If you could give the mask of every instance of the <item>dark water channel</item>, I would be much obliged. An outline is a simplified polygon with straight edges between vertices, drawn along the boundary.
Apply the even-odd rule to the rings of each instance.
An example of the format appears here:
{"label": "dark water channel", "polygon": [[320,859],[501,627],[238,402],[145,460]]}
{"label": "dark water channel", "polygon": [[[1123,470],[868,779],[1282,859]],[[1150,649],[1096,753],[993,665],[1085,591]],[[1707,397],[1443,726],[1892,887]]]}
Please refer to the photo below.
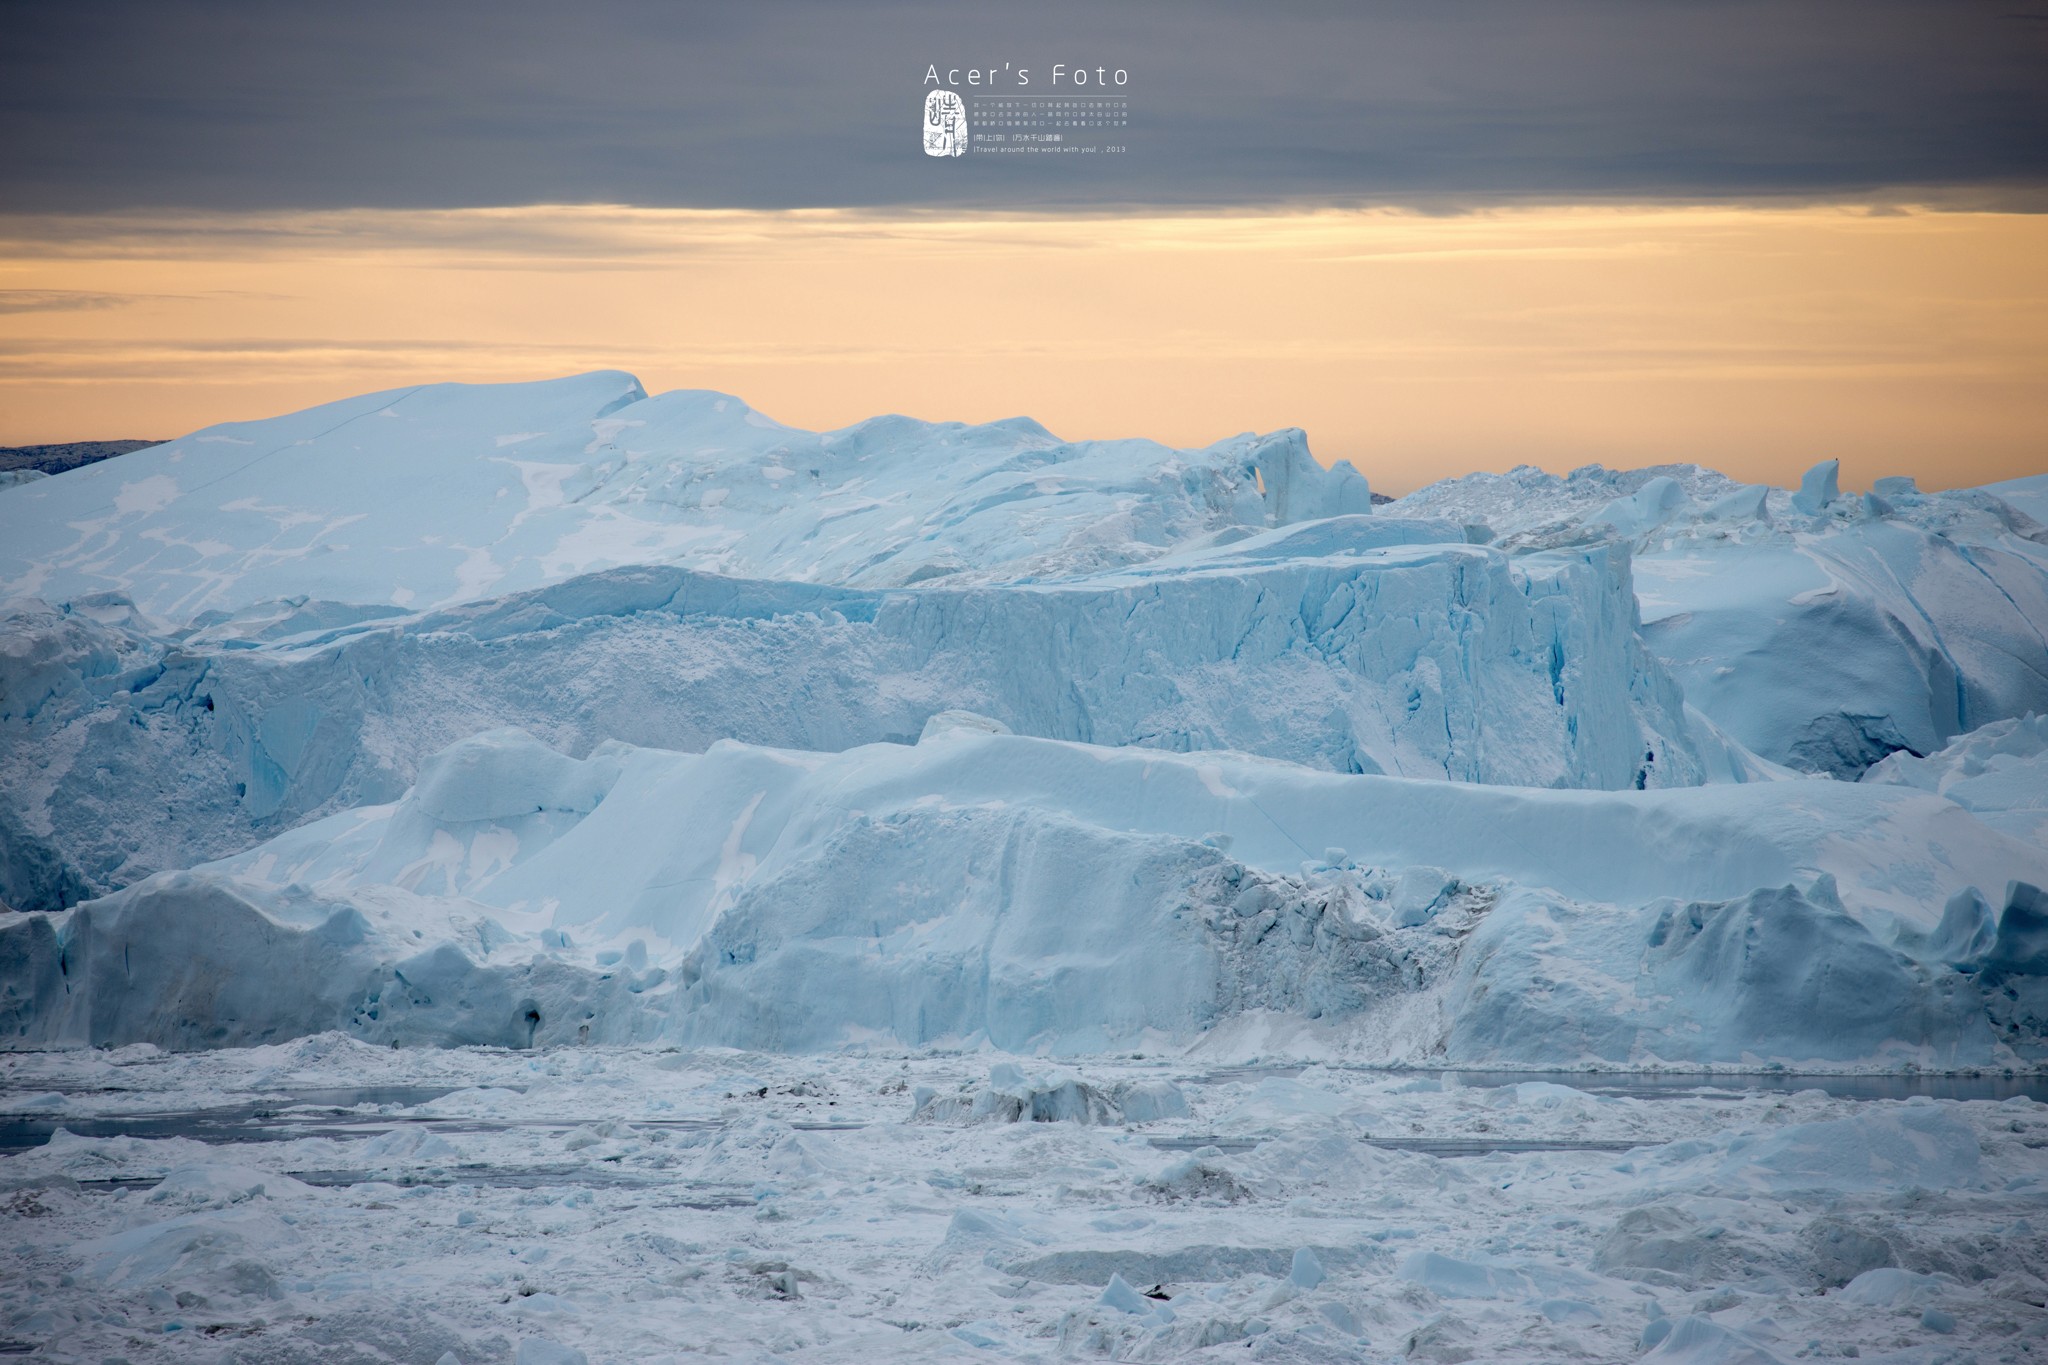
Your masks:
{"label": "dark water channel", "polygon": [[[574,1119],[512,1121],[367,1112],[386,1107],[408,1108],[439,1099],[457,1086],[378,1086],[290,1091],[233,1105],[197,1110],[94,1116],[25,1113],[0,1117],[0,1155],[43,1146],[59,1128],[82,1137],[187,1138],[211,1144],[281,1141],[310,1136],[369,1136],[412,1125],[447,1134],[529,1129],[567,1130],[579,1125]],[[1901,1100],[1919,1096],[1942,1100],[2003,1100],[2019,1095],[2048,1103],[2048,1075],[1811,1075],[1779,1073],[1626,1073],[1486,1071],[1446,1073],[1377,1073],[1392,1078],[1407,1076],[1452,1088],[1494,1088],[1528,1082],[1549,1082],[1595,1095],[1641,1099],[1736,1099],[1748,1093],[1791,1093],[1817,1089],[1842,1100]],[[1634,1143],[1475,1137],[1448,1138],[1374,1138],[1374,1145],[1452,1157],[1528,1151],[1623,1150]],[[564,1170],[436,1173],[434,1183],[474,1180],[490,1183],[586,1183],[602,1173],[579,1167],[580,1175]],[[1194,1084],[1219,1084],[1299,1075],[1306,1068],[1296,1065],[1222,1067],[1192,1078]],[[1188,1152],[1212,1145],[1227,1153],[1251,1148],[1255,1139],[1213,1136],[1151,1139],[1151,1146]],[[721,1126],[713,1119],[632,1120],[634,1129],[692,1130]],[[354,1171],[305,1173],[317,1183],[351,1183],[371,1177]],[[799,1129],[843,1131],[858,1124],[797,1122]]]}
{"label": "dark water channel", "polygon": [[[1411,1079],[1440,1083],[1445,1087],[1495,1088],[1530,1082],[1546,1082],[1601,1096],[1649,1100],[1691,1098],[1738,1098],[1747,1093],[1793,1093],[1817,1089],[1836,1099],[1897,1101],[1917,1097],[1961,1101],[1999,1101],[2020,1096],[2048,1104],[2048,1074],[1945,1074],[1905,1073],[1826,1075],[1779,1072],[1729,1073],[1658,1072],[1654,1073],[1509,1071],[1403,1072],[1332,1066],[1327,1069],[1353,1071],[1394,1079]],[[1197,1083],[1214,1084],[1300,1075],[1307,1067],[1299,1065],[1249,1065],[1219,1068],[1195,1078]]]}

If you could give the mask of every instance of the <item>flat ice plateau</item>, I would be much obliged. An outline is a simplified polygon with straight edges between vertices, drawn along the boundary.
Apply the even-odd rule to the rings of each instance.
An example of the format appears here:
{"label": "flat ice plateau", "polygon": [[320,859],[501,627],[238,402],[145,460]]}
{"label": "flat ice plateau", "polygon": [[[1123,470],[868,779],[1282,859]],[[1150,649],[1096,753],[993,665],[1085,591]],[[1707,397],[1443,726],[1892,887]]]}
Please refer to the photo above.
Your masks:
{"label": "flat ice plateau", "polygon": [[1691,466],[1465,476],[1377,506],[1358,470],[1318,465],[1298,430],[1178,450],[1142,440],[1064,442],[1026,418],[973,427],[889,417],[812,434],[712,392],[655,395],[611,372],[520,386],[423,385],[207,432],[0,492],[0,960],[0,1201],[14,1238],[0,1346],[65,1359],[621,1362],[714,1349],[739,1357],[1774,1361],[1813,1357],[2019,1360],[2048,1347],[2047,1111],[2026,1097],[1883,1099],[1739,1088],[1651,1098],[1539,1081],[1443,1083],[1442,1072],[1822,1076],[2041,1075],[2048,1039],[2048,475],[1982,489],[1841,493],[1832,461],[1777,490]]}

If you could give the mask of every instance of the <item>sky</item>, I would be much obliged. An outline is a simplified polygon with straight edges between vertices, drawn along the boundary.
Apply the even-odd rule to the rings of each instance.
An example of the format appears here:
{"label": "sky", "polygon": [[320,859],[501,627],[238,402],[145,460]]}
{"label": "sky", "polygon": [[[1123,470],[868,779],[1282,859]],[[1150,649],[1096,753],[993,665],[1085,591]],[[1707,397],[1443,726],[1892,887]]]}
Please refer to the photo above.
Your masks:
{"label": "sky", "polygon": [[[1842,457],[1848,483],[1904,471],[1941,486],[2048,471],[2048,4],[1698,0],[1222,4],[1207,0],[918,5],[831,0],[293,4],[10,0],[0,55],[0,443],[158,436],[421,380],[504,381],[616,365],[654,388],[721,387],[792,423],[830,428],[883,411],[978,421],[1027,412],[1066,436],[1148,435],[1183,444],[1299,424],[1322,459],[1350,458],[1391,492],[1475,468],[1694,461],[1784,483],[1815,458]],[[1123,153],[930,158],[918,141],[933,73],[981,120],[984,98],[1113,95],[1128,101]],[[1125,84],[1077,90],[1072,72],[1099,68]]]}

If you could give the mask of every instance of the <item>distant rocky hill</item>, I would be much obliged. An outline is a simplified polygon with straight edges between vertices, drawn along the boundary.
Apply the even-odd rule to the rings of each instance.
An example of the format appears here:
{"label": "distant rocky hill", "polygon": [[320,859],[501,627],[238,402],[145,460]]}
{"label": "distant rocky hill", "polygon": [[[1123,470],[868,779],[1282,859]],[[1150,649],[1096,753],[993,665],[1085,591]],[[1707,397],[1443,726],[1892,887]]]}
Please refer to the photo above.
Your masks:
{"label": "distant rocky hill", "polygon": [[0,447],[0,472],[32,470],[48,474],[58,473],[162,443],[156,440],[123,440],[74,442],[16,447]]}

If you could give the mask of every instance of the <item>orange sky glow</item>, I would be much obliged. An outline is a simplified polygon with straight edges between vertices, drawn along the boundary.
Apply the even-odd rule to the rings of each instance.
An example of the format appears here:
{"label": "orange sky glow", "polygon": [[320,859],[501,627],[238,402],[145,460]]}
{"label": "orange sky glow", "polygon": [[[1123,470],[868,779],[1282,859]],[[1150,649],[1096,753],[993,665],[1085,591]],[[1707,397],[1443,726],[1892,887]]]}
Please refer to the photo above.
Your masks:
{"label": "orange sky glow", "polygon": [[1066,437],[1146,436],[1187,446],[1250,429],[1303,426],[1321,459],[1348,458],[1390,493],[1474,469],[1700,461],[1746,479],[1788,483],[1817,458],[1841,457],[1846,486],[1907,472],[1933,488],[2048,471],[2048,215],[1804,207],[1533,207],[1448,216],[1389,211],[1053,217],[741,212],[545,206],[502,210],[0,219],[0,444],[175,435],[217,421],[266,416],[367,390],[436,380],[501,381],[612,367],[634,371],[649,389],[721,388],[792,424],[825,429],[884,412],[973,421],[1027,413]]}

